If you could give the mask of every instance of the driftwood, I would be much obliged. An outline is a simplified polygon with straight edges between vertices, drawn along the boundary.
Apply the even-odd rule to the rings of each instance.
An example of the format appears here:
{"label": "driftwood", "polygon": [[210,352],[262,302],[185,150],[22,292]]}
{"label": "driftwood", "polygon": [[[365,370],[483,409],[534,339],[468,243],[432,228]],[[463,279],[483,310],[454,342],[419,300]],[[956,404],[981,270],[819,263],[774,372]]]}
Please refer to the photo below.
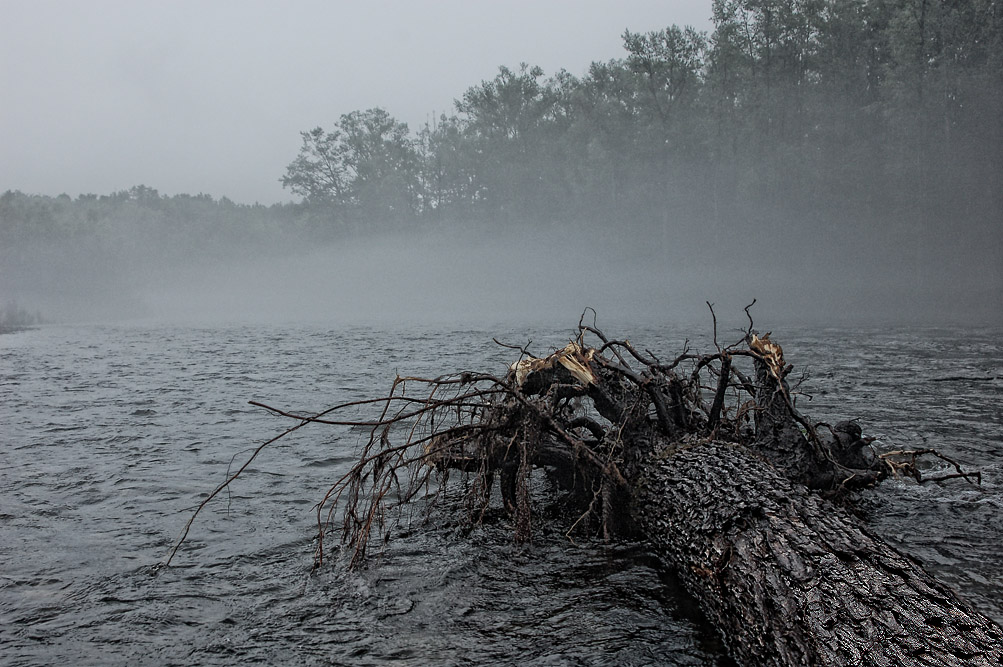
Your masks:
{"label": "driftwood", "polygon": [[[545,474],[559,491],[554,499],[575,510],[567,533],[611,536],[627,531],[647,538],[700,604],[738,663],[771,665],[995,665],[1003,663],[1003,630],[872,533],[842,507],[857,489],[874,485],[890,475],[907,475],[924,482],[916,458],[940,455],[930,450],[878,453],[855,422],[830,425],[812,422],[797,411],[788,379],[792,370],[778,344],[753,332],[751,321],[741,342],[721,348],[715,331],[715,351],[704,355],[688,351],[666,362],[624,340],[611,340],[595,327],[580,321],[576,339],[545,358],[533,358],[525,349],[504,376],[468,373],[431,379],[397,377],[388,397],[339,406],[320,415],[299,415],[256,404],[299,421],[290,431],[311,423],[365,425],[372,431],[356,465],[333,485],[318,505],[318,565],[335,549],[345,548],[353,565],[365,558],[373,537],[387,538],[396,522],[417,507],[427,516],[445,491],[462,488],[466,515],[471,525],[483,518],[496,491],[511,519],[516,541],[532,540],[534,511],[530,490],[533,475]],[[327,414],[361,405],[379,405],[380,417],[368,421],[331,419]],[[947,459],[957,471],[936,479],[956,477],[975,483],[980,479]],[[326,539],[339,524],[341,540]],[[207,502],[237,475],[233,475],[208,498]]]}
{"label": "driftwood", "polygon": [[676,566],[687,589],[699,600],[707,616],[724,636],[730,652],[741,664],[828,665],[999,665],[1003,656],[1003,635],[999,627],[958,599],[955,594],[828,501],[794,483],[747,448],[717,441],[682,449],[649,468],[638,486],[638,515],[645,532],[668,561]]}

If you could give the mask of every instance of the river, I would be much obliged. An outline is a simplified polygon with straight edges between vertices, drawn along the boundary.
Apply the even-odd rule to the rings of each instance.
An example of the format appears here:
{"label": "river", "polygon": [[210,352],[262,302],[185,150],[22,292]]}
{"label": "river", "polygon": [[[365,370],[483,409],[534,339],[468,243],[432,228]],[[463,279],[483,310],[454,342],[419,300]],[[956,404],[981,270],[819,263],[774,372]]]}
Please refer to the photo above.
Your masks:
{"label": "river", "polygon": [[[205,509],[170,568],[159,568],[196,504],[257,446],[292,424],[248,405],[249,399],[303,412],[386,393],[395,373],[432,376],[464,369],[502,373],[514,353],[491,342],[493,337],[520,344],[531,338],[538,355],[567,342],[572,330],[486,330],[426,327],[375,328],[325,325],[128,325],[49,326],[0,336],[0,660],[5,665],[86,664],[357,664],[694,665],[727,663],[715,638],[671,575],[660,571],[642,544],[569,543],[560,526],[542,526],[531,546],[515,546],[502,520],[465,535],[450,525],[418,527],[390,543],[383,555],[356,572],[333,563],[311,572],[316,525],[313,507],[330,485],[350,465],[364,432],[310,425],[268,447],[230,490]],[[790,362],[811,372],[798,406],[807,415],[827,422],[856,417],[883,449],[933,447],[984,474],[981,488],[957,479],[940,485],[893,480],[865,494],[861,505],[873,530],[916,559],[997,622],[1003,622],[1003,331],[996,329],[795,329],[773,332]],[[610,332],[670,357],[680,351],[686,332],[668,326]]]}

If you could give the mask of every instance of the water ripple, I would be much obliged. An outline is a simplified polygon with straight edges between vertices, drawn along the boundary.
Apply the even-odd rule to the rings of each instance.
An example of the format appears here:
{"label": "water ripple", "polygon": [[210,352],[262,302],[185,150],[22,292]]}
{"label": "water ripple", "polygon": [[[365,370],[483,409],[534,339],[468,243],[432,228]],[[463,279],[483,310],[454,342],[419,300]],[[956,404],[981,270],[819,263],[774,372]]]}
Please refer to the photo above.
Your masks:
{"label": "water ripple", "polygon": [[[541,536],[531,549],[512,546],[505,523],[496,521],[463,540],[447,528],[417,530],[390,544],[378,562],[358,573],[332,567],[311,573],[316,500],[350,465],[366,430],[306,428],[262,453],[254,468],[204,511],[171,569],[158,569],[193,507],[259,444],[285,428],[288,422],[246,405],[252,399],[307,411],[386,392],[395,371],[426,377],[464,368],[503,370],[512,356],[490,340],[532,341],[537,355],[565,344],[571,331],[376,330],[303,327],[104,327],[48,327],[0,339],[0,423],[6,424],[0,455],[0,563],[0,636],[5,664],[232,664],[236,662],[354,664],[446,663],[699,665],[721,662],[721,648],[676,583],[638,544],[574,547],[557,534]],[[825,422],[859,417],[865,430],[890,447],[932,446],[984,472],[982,490],[960,482],[931,487],[893,481],[867,495],[864,506],[872,526],[998,620],[1003,620],[1003,483],[1003,408],[999,396],[1003,366],[1003,338],[998,331],[803,331],[781,337],[788,360],[812,366],[798,406]],[[681,349],[684,331],[631,331],[645,347],[671,356]]]}

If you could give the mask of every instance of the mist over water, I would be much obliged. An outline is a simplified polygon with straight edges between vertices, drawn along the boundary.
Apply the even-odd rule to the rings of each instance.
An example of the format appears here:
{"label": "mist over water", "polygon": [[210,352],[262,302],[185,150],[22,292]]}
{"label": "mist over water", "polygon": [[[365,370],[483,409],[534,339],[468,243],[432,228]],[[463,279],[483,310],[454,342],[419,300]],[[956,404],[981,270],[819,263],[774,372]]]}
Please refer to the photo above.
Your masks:
{"label": "mist over water", "polygon": [[596,309],[602,321],[628,324],[680,323],[706,325],[710,317],[705,301],[712,302],[719,317],[745,323],[744,307],[756,299],[755,317],[765,323],[863,324],[888,322],[918,324],[993,324],[1002,321],[998,301],[1003,273],[993,260],[993,239],[972,237],[952,258],[943,247],[934,255],[918,251],[915,244],[846,238],[826,227],[796,229],[779,240],[738,224],[715,230],[683,225],[662,229],[644,222],[606,225],[580,222],[542,225],[427,225],[395,232],[356,234],[312,243],[280,235],[272,244],[252,239],[238,246],[195,238],[192,249],[171,239],[157,239],[143,230],[119,234],[115,250],[81,247],[59,240],[3,260],[3,297],[41,311],[50,322],[144,320],[184,323],[257,322],[412,323],[542,323],[557,326],[574,324],[587,306]]}
{"label": "mist over water", "polygon": [[159,318],[187,320],[324,321],[375,323],[414,322],[470,322],[555,321],[576,322],[584,306],[591,306],[609,317],[649,320],[663,318],[667,311],[682,309],[683,295],[689,296],[692,280],[667,262],[658,264],[640,256],[631,257],[627,248],[615,241],[601,245],[562,230],[489,232],[439,230],[432,233],[349,239],[345,242],[273,259],[240,260],[197,268],[173,283],[147,293],[152,312]]}
{"label": "mist over water", "polygon": [[[57,322],[144,319],[192,322],[568,322],[589,305],[611,320],[629,323],[706,320],[706,300],[724,317],[743,318],[742,308],[754,299],[763,321],[824,324],[1003,324],[1003,276],[1003,18],[992,0],[955,3],[873,2],[795,3],[779,13],[771,3],[706,2],[711,32],[675,24],[647,32],[623,31],[621,57],[547,71],[531,62],[492,64],[417,125],[408,125],[376,95],[361,108],[300,108],[299,98],[281,100],[303,125],[289,133],[288,157],[234,169],[270,173],[296,203],[248,205],[202,193],[161,195],[155,182],[108,194],[0,193],[0,302],[17,304]],[[189,37],[226,63],[232,54],[214,32],[235,32],[207,14]],[[159,127],[137,143],[144,153],[166,164]],[[142,77],[143,89],[174,81],[154,66]],[[244,118],[246,109],[218,108],[194,94],[209,112]],[[442,68],[430,65],[414,85],[431,86]],[[254,55],[286,62],[289,53],[269,54],[265,44],[253,44]],[[684,16],[681,2],[664,7],[666,24]],[[443,45],[467,44],[476,21]],[[98,166],[96,156],[67,154],[66,158]],[[187,104],[175,130],[194,123]],[[387,86],[383,73],[368,72],[371,84]],[[185,148],[197,153],[206,143],[191,138]],[[572,33],[562,22],[553,43]],[[364,76],[365,58],[348,69]],[[110,122],[106,117],[88,117],[95,126]]]}

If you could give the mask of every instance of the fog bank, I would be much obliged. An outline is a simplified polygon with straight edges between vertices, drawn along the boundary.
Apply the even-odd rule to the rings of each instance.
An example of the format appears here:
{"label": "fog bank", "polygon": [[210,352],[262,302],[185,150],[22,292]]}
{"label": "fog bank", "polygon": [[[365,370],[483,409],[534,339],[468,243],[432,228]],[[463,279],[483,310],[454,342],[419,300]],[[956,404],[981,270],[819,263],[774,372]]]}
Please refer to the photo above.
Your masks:
{"label": "fog bank", "polygon": [[685,244],[675,243],[671,234],[654,234],[641,229],[583,228],[568,224],[539,228],[442,228],[406,233],[351,237],[336,242],[270,252],[261,247],[212,259],[135,262],[91,268],[40,284],[39,303],[51,302],[59,319],[144,319],[191,324],[235,322],[321,322],[342,325],[387,325],[408,324],[490,326],[498,324],[536,323],[557,326],[573,325],[586,307],[594,308],[603,320],[625,326],[671,322],[708,324],[707,301],[711,301],[722,320],[744,321],[743,307],[756,299],[755,316],[761,324],[801,323],[825,326],[880,324],[1001,324],[997,299],[1003,279],[998,271],[964,261],[964,247],[956,260],[934,262],[911,247],[882,247],[875,243],[859,243],[851,250],[812,234],[781,239],[781,248],[742,235],[693,237]]}

